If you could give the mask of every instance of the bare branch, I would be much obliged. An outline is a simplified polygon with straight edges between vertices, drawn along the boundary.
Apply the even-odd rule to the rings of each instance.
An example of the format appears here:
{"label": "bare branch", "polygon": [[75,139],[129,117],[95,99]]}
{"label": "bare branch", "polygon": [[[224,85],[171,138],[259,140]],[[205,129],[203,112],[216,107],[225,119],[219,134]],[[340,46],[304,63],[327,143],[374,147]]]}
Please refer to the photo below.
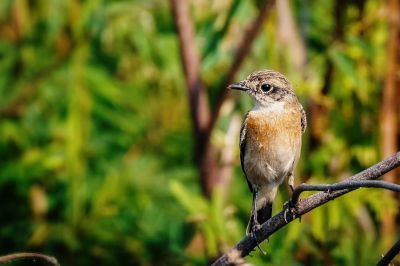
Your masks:
{"label": "bare branch", "polygon": [[210,119],[210,111],[207,96],[201,80],[200,63],[200,58],[198,48],[196,44],[193,26],[189,12],[189,5],[187,0],[170,0],[171,8],[172,6],[173,16],[179,38],[181,58],[185,77],[186,85],[188,92],[192,118],[196,134],[208,130]]}
{"label": "bare branch", "polygon": [[[343,189],[345,190],[334,191],[330,193],[322,192],[317,193],[296,203],[294,216],[289,215],[285,221],[285,210],[280,212],[263,224],[259,230],[255,231],[254,236],[247,236],[240,241],[234,248],[227,253],[223,255],[212,264],[215,266],[228,265],[232,264],[231,258],[234,253],[236,258],[238,253],[242,257],[246,256],[255,248],[257,244],[263,241],[271,235],[295,219],[326,203],[343,195],[355,189]],[[345,180],[346,181],[358,181],[375,179],[392,170],[400,166],[400,152],[397,152],[396,154]]]}
{"label": "bare branch", "polygon": [[273,0],[265,0],[260,10],[258,15],[250,25],[244,36],[240,38],[241,42],[239,43],[238,48],[236,52],[235,57],[228,71],[225,79],[220,88],[216,103],[213,109],[210,128],[214,128],[213,127],[216,121],[221,107],[227,95],[227,86],[231,84],[233,81],[244,60],[251,50],[251,46],[262,26],[268,15],[268,13],[271,9],[275,1]]}
{"label": "bare branch", "polygon": [[60,266],[60,265],[55,257],[48,256],[43,254],[35,253],[27,253],[23,252],[25,253],[15,253],[2,256],[0,256],[0,264],[4,264],[9,263],[16,260],[27,259],[37,260],[44,261],[52,265],[56,266]]}
{"label": "bare branch", "polygon": [[345,181],[333,184],[302,184],[296,187],[292,195],[292,201],[297,202],[299,197],[302,192],[309,191],[325,191],[329,192],[334,191],[346,189],[369,188],[382,188],[397,192],[400,192],[400,185],[384,181],[378,180],[359,180],[355,181]]}
{"label": "bare branch", "polygon": [[400,251],[400,240],[398,240],[389,250],[382,258],[377,264],[377,266],[384,266],[389,265],[389,264],[393,259]]}
{"label": "bare branch", "polygon": [[195,159],[199,169],[200,175],[200,181],[203,192],[209,198],[213,189],[218,180],[218,169],[216,163],[216,154],[213,147],[209,142],[209,138],[211,130],[210,126],[211,116],[207,93],[204,87],[201,79],[200,64],[200,58],[198,49],[196,44],[193,25],[190,14],[188,0],[170,0],[179,40],[181,57],[186,83],[186,87],[188,91],[189,105],[192,120],[195,143],[194,151]]}

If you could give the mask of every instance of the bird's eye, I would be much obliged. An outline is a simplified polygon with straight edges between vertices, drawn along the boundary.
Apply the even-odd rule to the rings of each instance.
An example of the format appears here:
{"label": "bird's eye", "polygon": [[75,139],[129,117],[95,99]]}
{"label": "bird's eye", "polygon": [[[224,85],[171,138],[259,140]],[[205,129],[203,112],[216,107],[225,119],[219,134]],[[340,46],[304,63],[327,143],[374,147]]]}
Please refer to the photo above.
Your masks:
{"label": "bird's eye", "polygon": [[274,88],[272,85],[268,84],[262,84],[261,88],[262,90],[263,91],[267,93],[272,92],[272,91]]}

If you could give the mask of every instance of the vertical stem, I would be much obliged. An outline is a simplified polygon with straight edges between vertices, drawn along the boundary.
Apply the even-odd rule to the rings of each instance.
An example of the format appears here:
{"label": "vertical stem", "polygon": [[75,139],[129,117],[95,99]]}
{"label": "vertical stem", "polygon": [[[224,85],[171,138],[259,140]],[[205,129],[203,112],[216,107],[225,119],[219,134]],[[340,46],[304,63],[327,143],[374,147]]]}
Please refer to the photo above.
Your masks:
{"label": "vertical stem", "polygon": [[225,100],[227,93],[226,87],[233,81],[234,77],[250,51],[252,42],[254,41],[274,1],[272,0],[265,0],[260,10],[259,14],[252,22],[249,28],[244,34],[239,43],[238,48],[232,63],[226,75],[217,97],[216,103],[211,112],[208,100],[208,96],[201,80],[200,69],[200,58],[195,39],[194,30],[189,10],[189,5],[187,0],[170,0],[173,15],[179,39],[181,57],[189,99],[191,115],[192,119],[195,139],[195,157],[197,165],[199,169],[201,186],[205,195],[209,197],[213,189],[220,181],[219,174],[220,168],[217,162],[217,151],[210,141],[210,137],[218,117],[222,105]]}
{"label": "vertical stem", "polygon": [[209,140],[212,128],[210,126],[211,117],[207,94],[201,81],[200,66],[200,57],[196,43],[193,26],[189,13],[189,5],[187,0],[170,0],[174,19],[179,39],[182,64],[185,77],[186,87],[188,91],[189,103],[193,127],[195,142],[195,159],[199,169],[201,186],[204,194],[210,198],[214,185],[218,182],[218,177],[217,170],[218,170],[216,154]]}
{"label": "vertical stem", "polygon": [[[400,95],[398,91],[400,89],[396,86],[399,84],[398,72],[399,62],[400,20],[399,16],[400,8],[399,0],[389,0],[388,3],[387,9],[389,13],[389,37],[387,51],[387,66],[388,66],[382,97],[380,116],[380,150],[382,159],[390,154],[396,152],[398,145],[398,139],[397,141],[398,131],[397,125],[398,117],[396,100]],[[382,234],[386,236],[384,246],[386,248],[394,241],[395,229],[395,218],[393,214],[388,212],[384,212],[383,217],[381,230]],[[384,176],[385,181],[396,183],[397,181],[396,172],[392,171]],[[394,194],[390,192],[385,192],[392,195]]]}
{"label": "vertical stem", "polygon": [[203,132],[207,130],[209,123],[210,115],[207,97],[201,80],[200,67],[200,58],[194,34],[192,22],[189,16],[189,5],[187,0],[171,0],[171,3],[175,20],[175,22],[179,37],[180,48],[182,64],[185,76],[186,86],[187,86],[192,118],[194,123],[195,130]]}

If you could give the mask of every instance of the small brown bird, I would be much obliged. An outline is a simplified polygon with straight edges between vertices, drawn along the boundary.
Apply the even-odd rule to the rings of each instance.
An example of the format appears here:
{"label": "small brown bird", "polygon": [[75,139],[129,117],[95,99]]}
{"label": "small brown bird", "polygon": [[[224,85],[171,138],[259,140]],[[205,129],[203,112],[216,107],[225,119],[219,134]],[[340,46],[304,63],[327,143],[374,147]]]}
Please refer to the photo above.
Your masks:
{"label": "small brown bird", "polygon": [[290,188],[294,190],[294,179],[293,172],[300,155],[302,134],[306,128],[306,116],[303,108],[296,96],[288,79],[280,73],[269,70],[261,70],[253,73],[245,80],[229,86],[230,89],[241,90],[249,94],[255,100],[255,106],[246,115],[240,133],[240,156],[242,169],[247,179],[249,187],[253,195],[253,204],[251,216],[247,227],[246,234],[251,234],[263,223],[272,217],[272,204],[279,186],[287,177]]}

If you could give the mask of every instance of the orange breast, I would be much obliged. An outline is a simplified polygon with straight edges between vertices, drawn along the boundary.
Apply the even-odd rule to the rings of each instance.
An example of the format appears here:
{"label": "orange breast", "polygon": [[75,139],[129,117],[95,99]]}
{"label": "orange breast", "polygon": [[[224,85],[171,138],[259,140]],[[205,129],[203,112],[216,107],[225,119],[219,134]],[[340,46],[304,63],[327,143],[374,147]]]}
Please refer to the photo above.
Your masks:
{"label": "orange breast", "polygon": [[251,183],[260,187],[280,184],[286,176],[293,168],[300,154],[301,142],[301,113],[296,109],[284,108],[278,112],[269,112],[265,110],[250,111],[246,120],[246,141],[244,161],[244,166],[247,177]]}
{"label": "orange breast", "polygon": [[291,111],[285,111],[280,114],[272,113],[250,112],[247,119],[247,128],[246,137],[248,138],[247,143],[254,142],[265,148],[274,148],[275,145],[294,145],[293,142],[297,142],[300,137],[301,139],[301,115],[299,112]]}

